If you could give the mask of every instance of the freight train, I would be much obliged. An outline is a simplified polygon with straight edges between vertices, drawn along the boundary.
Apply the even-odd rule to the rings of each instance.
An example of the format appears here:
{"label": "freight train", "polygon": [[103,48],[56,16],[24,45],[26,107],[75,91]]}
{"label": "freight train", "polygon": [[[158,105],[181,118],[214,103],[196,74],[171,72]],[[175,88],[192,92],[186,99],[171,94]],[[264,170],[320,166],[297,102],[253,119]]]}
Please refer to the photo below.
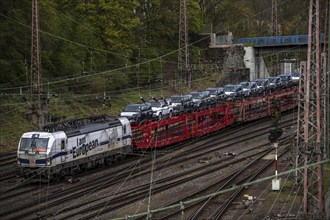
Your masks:
{"label": "freight train", "polygon": [[108,116],[98,116],[82,119],[69,121],[59,124],[50,125],[46,126],[42,132],[29,132],[22,135],[18,146],[17,153],[19,169],[18,170],[20,175],[26,178],[48,179],[56,179],[71,175],[77,172],[101,165],[105,165],[113,163],[135,149],[159,148],[174,144],[216,131],[239,122],[250,121],[265,117],[270,116],[275,100],[280,107],[280,111],[285,111],[297,107],[297,87],[293,87],[281,90],[263,96],[247,98],[235,102],[231,101],[221,102],[206,108],[189,111],[172,117],[154,121],[150,120],[144,122],[131,124],[128,118],[119,116],[110,117]]}

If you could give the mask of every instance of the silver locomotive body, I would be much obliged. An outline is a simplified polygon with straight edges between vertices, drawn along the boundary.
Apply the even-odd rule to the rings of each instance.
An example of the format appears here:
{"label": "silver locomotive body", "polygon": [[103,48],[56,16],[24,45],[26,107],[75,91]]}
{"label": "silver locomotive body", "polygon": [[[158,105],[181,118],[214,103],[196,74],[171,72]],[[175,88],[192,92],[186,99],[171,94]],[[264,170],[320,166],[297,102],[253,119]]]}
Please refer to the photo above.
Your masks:
{"label": "silver locomotive body", "polygon": [[26,178],[37,179],[51,179],[71,175],[77,171],[88,169],[98,165],[109,164],[124,156],[132,150],[132,133],[129,121],[123,117],[103,117],[101,119],[78,123],[73,126],[61,127],[62,131],[58,129],[59,127],[48,127],[49,132],[29,132],[22,135],[18,148],[17,153],[19,168],[19,173]]}

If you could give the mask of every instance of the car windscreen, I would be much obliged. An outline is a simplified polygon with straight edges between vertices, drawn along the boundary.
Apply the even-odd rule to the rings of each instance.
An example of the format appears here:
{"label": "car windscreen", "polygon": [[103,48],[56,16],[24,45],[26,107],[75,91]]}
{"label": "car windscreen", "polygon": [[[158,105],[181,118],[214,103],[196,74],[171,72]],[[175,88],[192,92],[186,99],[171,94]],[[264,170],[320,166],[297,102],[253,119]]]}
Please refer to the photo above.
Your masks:
{"label": "car windscreen", "polygon": [[289,76],[280,76],[281,80],[284,81],[288,81],[289,80]]}
{"label": "car windscreen", "polygon": [[140,112],[140,110],[139,106],[134,106],[128,105],[130,106],[126,106],[126,109],[125,107],[124,112]]}
{"label": "car windscreen", "polygon": [[269,82],[276,82],[276,78],[268,78],[269,80]]}
{"label": "car windscreen", "polygon": [[256,82],[258,86],[262,86],[263,85],[263,81],[254,81]]}
{"label": "car windscreen", "polygon": [[183,97],[171,97],[171,102],[174,103],[181,103],[183,101]]}
{"label": "car windscreen", "polygon": [[150,101],[148,102],[151,106],[152,107],[160,107],[161,105],[161,103],[154,101]]}
{"label": "car windscreen", "polygon": [[292,73],[292,76],[295,77],[299,77],[300,75],[299,71],[298,73]]}
{"label": "car windscreen", "polygon": [[211,95],[215,95],[218,94],[218,90],[207,90],[209,91]]}
{"label": "car windscreen", "polygon": [[20,150],[28,150],[32,149],[38,151],[46,151],[48,144],[49,138],[22,138],[20,144]]}
{"label": "car windscreen", "polygon": [[203,94],[201,93],[190,93],[190,95],[191,95],[193,99],[199,99],[203,98]]}
{"label": "car windscreen", "polygon": [[247,82],[243,82],[239,84],[242,85],[243,88],[248,88],[246,87],[250,84]]}
{"label": "car windscreen", "polygon": [[235,92],[236,91],[236,87],[234,86],[225,86],[224,89],[225,92]]}
{"label": "car windscreen", "polygon": [[242,86],[242,88],[249,88],[249,84],[241,84]]}

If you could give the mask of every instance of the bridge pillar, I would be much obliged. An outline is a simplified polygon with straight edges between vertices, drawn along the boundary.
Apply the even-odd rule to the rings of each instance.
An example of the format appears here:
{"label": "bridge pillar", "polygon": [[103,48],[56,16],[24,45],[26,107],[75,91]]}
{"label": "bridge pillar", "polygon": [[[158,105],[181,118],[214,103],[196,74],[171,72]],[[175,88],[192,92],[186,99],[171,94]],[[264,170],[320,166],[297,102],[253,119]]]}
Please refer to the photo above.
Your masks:
{"label": "bridge pillar", "polygon": [[269,75],[267,68],[263,59],[261,51],[258,49],[254,47],[244,47],[245,52],[244,59],[245,66],[250,69],[250,80],[253,80],[259,78],[268,77]]}

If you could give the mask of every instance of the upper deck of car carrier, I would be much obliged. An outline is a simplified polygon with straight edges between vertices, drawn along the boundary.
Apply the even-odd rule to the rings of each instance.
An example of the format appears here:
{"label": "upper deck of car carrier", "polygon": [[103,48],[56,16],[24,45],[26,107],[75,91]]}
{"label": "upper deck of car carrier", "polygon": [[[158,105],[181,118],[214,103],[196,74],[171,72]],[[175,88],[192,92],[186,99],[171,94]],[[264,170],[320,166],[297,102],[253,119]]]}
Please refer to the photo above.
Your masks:
{"label": "upper deck of car carrier", "polygon": [[186,112],[175,116],[157,121],[148,120],[147,122],[132,124],[133,142],[133,146],[138,149],[153,148],[158,148],[176,143],[216,131],[235,123],[254,120],[261,118],[266,117],[271,115],[271,110],[274,105],[275,100],[280,103],[280,111],[285,111],[293,108],[297,106],[297,95],[298,89],[296,86],[266,94],[263,96],[244,98],[240,100],[220,102],[216,105],[190,112]]}

